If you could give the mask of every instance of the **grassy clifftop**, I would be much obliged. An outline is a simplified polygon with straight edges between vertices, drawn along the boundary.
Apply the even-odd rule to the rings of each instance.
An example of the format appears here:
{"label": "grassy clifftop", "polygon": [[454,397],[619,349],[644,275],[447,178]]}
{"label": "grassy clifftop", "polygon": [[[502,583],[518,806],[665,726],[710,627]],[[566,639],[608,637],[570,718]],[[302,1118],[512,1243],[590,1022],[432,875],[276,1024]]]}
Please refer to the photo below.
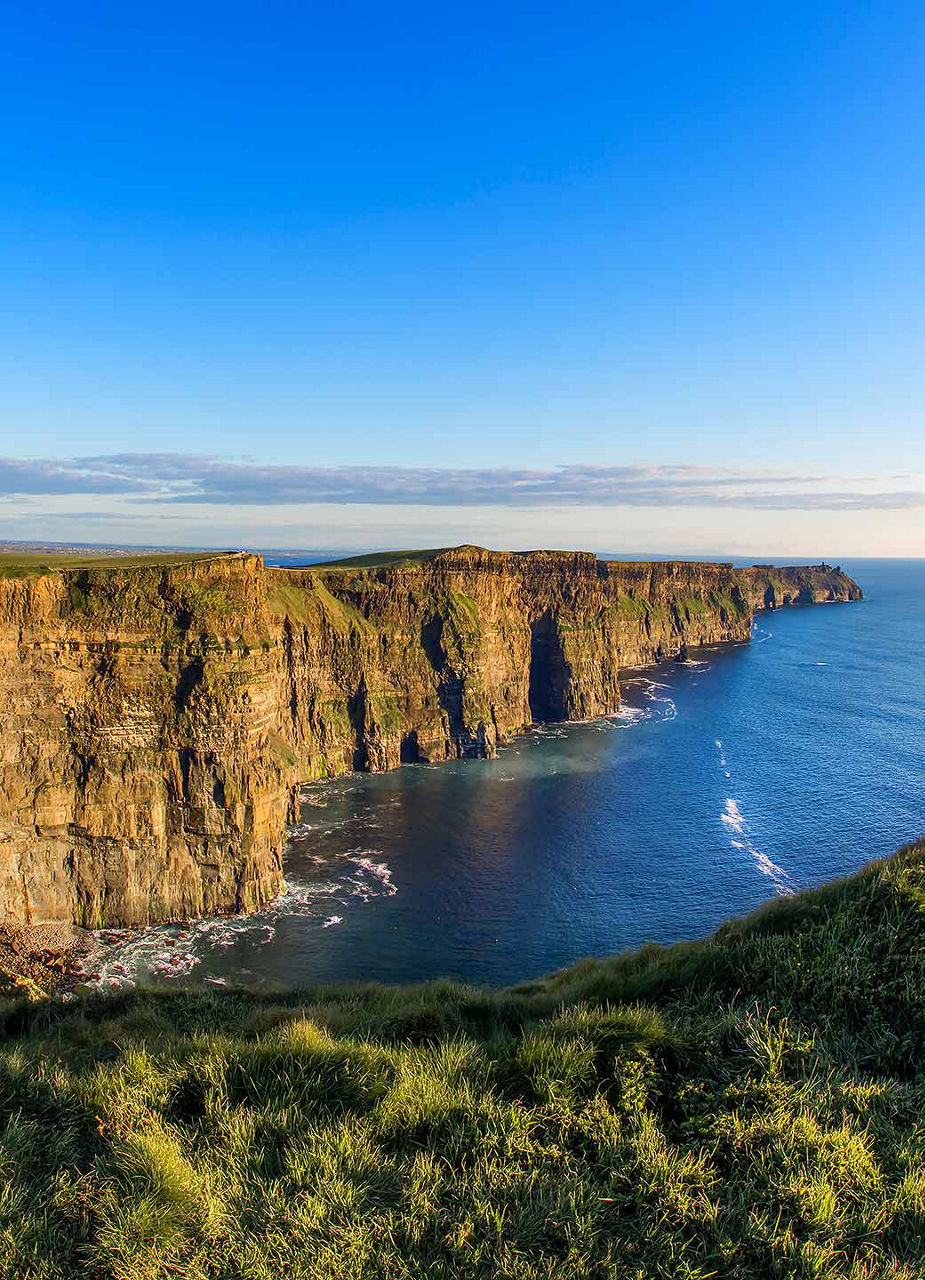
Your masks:
{"label": "grassy clifftop", "polygon": [[128,569],[168,567],[223,558],[228,553],[214,552],[187,552],[96,554],[92,552],[23,551],[1,550],[0,555],[0,578],[34,578],[51,573],[84,569]]}
{"label": "grassy clifftop", "polygon": [[0,1055],[0,1275],[7,1277],[210,1277],[402,1278],[701,1277],[921,1277],[925,1272],[925,843],[919,843],[843,882],[775,904],[701,942],[586,963],[514,990],[488,992],[445,983],[406,988],[330,987],[259,997],[245,992],[157,995],[147,991],[106,1003],[7,1009]]}

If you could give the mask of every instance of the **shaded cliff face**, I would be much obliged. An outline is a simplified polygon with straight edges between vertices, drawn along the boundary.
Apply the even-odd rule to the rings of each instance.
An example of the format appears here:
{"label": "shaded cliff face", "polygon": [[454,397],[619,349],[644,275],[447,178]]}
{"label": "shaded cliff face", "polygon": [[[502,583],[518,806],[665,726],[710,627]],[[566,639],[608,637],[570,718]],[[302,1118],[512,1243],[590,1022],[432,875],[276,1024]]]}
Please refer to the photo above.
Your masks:
{"label": "shaded cliff face", "polygon": [[234,555],[167,566],[74,569],[0,583],[0,920],[130,924],[256,907],[281,889],[285,825],[299,782],[356,769],[383,770],[411,761],[494,754],[499,742],[535,720],[588,718],[618,710],[620,667],[645,665],[697,645],[748,639],[753,609],[798,600],[852,599],[861,594],[849,578],[827,568],[733,570],[729,565],[600,563],[586,553],[508,554],[460,547],[430,558],[379,568],[271,569],[254,556]]}

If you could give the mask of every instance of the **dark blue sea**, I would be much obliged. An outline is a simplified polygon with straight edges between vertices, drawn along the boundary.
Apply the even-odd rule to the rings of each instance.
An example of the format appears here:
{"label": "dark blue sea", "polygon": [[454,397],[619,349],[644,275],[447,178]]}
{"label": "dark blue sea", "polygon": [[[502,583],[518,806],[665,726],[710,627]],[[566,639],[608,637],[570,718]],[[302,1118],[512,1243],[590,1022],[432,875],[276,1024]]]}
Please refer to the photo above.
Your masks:
{"label": "dark blue sea", "polygon": [[110,949],[103,979],[301,984],[322,980],[373,979],[392,982],[448,976],[480,983],[509,984],[540,975],[588,955],[603,955],[646,942],[696,938],[767,900],[847,873],[925,833],[925,561],[845,561],[867,595],[862,603],[795,607],[759,616],[751,644],[691,653],[693,661],[626,674],[621,715],[592,723],[548,727],[513,741],[496,760],[408,766],[385,775],[357,775],[304,790],[300,826],[292,831],[287,866],[289,893],[256,916],[152,929]]}

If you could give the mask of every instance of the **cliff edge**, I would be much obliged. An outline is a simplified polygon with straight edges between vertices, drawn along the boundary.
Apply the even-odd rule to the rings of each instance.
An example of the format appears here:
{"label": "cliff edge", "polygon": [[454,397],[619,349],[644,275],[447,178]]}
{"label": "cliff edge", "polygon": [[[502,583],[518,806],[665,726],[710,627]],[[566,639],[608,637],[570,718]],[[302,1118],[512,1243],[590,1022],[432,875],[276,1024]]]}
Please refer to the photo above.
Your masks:
{"label": "cliff edge", "polygon": [[135,924],[257,907],[280,891],[285,830],[299,783],[356,769],[385,770],[407,761],[493,755],[501,741],[535,721],[591,718],[620,708],[620,669],[650,664],[701,645],[748,640],[755,610],[792,603],[858,599],[862,592],[846,574],[825,565],[784,568],[679,562],[602,562],[583,552],[502,553],[466,546],[369,565],[348,562],[295,569],[270,568],[249,554],[40,568],[0,578],[0,921],[23,923]]}

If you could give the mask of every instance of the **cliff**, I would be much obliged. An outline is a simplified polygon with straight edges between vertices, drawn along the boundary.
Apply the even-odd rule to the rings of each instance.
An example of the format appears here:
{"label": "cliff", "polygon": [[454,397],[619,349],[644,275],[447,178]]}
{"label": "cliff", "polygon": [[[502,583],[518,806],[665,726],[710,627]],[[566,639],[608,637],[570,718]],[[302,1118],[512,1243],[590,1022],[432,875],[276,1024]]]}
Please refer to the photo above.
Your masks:
{"label": "cliff", "polygon": [[780,568],[769,565],[757,565],[740,571],[749,603],[753,610],[772,609],[796,603],[816,604],[859,599],[863,596],[860,588],[839,568],[823,564],[818,565]]}
{"label": "cliff", "polygon": [[280,891],[286,820],[299,782],[356,769],[384,770],[406,761],[494,754],[498,743],[535,720],[590,718],[618,710],[620,668],[649,664],[699,645],[748,640],[754,609],[802,600],[857,599],[861,592],[847,576],[826,566],[737,570],[726,564],[598,562],[590,553],[501,553],[463,547],[385,564],[276,569],[245,553],[182,561],[69,567],[0,579],[0,922],[135,923],[255,907]]}

